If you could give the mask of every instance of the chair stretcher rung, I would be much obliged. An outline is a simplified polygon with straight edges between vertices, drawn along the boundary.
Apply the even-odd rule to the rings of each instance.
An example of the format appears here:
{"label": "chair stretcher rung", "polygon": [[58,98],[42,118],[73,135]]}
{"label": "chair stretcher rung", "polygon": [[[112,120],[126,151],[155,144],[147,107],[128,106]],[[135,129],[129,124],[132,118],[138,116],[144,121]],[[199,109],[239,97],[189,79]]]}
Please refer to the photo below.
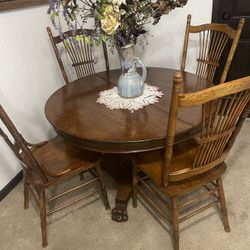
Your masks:
{"label": "chair stretcher rung", "polygon": [[143,180],[148,180],[150,178],[148,176],[139,177]]}
{"label": "chair stretcher rung", "polygon": [[190,200],[179,204],[179,206],[180,208],[186,206],[187,206],[196,201],[209,195],[211,195],[215,193],[218,189],[219,188],[215,188],[211,189],[205,193],[201,194]]}
{"label": "chair stretcher rung", "polygon": [[157,212],[159,212],[164,219],[165,219],[170,223],[171,223],[169,218],[167,216],[162,210],[162,209],[157,206],[152,200],[151,198],[147,197],[147,196],[143,190],[139,187],[137,187],[140,193],[140,195],[141,193],[143,197],[148,201],[151,206],[157,210]]}
{"label": "chair stretcher rung", "polygon": [[[212,196],[218,199],[219,199],[219,196],[215,193],[214,193],[210,195],[212,195]],[[206,185],[202,186],[207,190],[208,190],[208,191],[212,189]]]}
{"label": "chair stretcher rung", "polygon": [[56,208],[47,213],[46,212],[46,216],[51,215],[51,214],[60,210],[77,202],[91,195],[92,195],[97,192],[101,190],[101,188],[99,188],[94,191],[88,193],[84,195],[77,198],[73,199],[70,201],[60,206],[59,206]]}
{"label": "chair stretcher rung", "polygon": [[220,201],[216,200],[212,202],[207,205],[200,208],[201,209],[196,210],[193,212],[179,219],[179,223],[180,223],[188,219],[201,212],[213,206]]}
{"label": "chair stretcher rung", "polygon": [[45,201],[48,202],[49,202],[63,196],[64,195],[65,195],[80,188],[88,185],[98,180],[98,178],[94,178],[96,179],[93,179],[80,185],[74,187],[62,193],[50,198]]}

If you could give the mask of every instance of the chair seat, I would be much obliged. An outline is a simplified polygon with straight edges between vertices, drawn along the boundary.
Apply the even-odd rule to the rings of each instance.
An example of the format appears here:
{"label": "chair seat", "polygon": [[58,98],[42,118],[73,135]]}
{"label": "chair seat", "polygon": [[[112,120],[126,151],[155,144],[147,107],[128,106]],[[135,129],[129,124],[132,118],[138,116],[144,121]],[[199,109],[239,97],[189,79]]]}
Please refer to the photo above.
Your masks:
{"label": "chair seat", "polygon": [[[134,160],[140,170],[144,172],[155,184],[156,186],[160,187],[161,191],[170,197],[185,193],[190,191],[211,181],[216,179],[224,173],[226,169],[226,164],[224,163],[219,165],[215,168],[207,172],[202,174],[195,177],[176,182],[169,182],[167,188],[162,187],[162,172],[164,161],[164,150],[156,150],[151,152],[139,153],[134,156]],[[178,145],[174,149],[174,156],[171,165],[174,171],[176,171],[187,168],[191,168],[196,151],[196,147],[193,143],[189,141]],[[189,150],[186,148],[189,147]]]}
{"label": "chair seat", "polygon": [[91,167],[97,161],[101,158],[101,154],[81,149],[81,148],[77,147],[70,143],[67,143],[64,139],[59,136],[52,139],[45,144],[39,147],[32,150],[32,152],[39,164],[41,164],[42,168],[52,176],[59,176],[67,172],[73,171],[79,169],[85,170]]}

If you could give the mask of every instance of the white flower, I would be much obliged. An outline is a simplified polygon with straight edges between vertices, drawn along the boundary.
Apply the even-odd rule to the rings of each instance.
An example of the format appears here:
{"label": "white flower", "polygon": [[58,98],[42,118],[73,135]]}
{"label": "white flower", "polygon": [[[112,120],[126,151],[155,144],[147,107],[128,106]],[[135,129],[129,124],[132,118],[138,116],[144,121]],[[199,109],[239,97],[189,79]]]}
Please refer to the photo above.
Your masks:
{"label": "white flower", "polygon": [[126,14],[126,11],[123,9],[120,10],[120,15],[122,15]]}
{"label": "white flower", "polygon": [[124,4],[126,5],[126,0],[109,0],[107,1],[111,1],[113,5],[121,6],[119,5]]}
{"label": "white flower", "polygon": [[118,13],[120,12],[119,6],[115,5],[113,5],[113,10]]}

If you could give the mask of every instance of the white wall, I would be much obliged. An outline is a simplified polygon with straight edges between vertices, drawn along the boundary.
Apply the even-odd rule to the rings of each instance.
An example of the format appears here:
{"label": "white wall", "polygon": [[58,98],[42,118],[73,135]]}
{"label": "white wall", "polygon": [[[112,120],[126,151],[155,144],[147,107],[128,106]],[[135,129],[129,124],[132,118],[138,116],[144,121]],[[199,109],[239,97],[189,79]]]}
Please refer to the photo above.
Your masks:
{"label": "white wall", "polygon": [[[46,26],[50,25],[50,21],[48,15],[46,14],[47,6],[42,6],[33,8],[4,12],[0,12],[0,102],[12,119],[25,138],[33,142],[37,142],[51,137],[55,133],[44,116],[44,106],[47,99],[53,92],[63,84],[63,80],[46,33]],[[137,47],[137,53],[143,60],[147,66],[154,66],[169,67],[178,69],[180,66],[181,55],[187,14],[192,13],[192,23],[197,24],[211,21],[212,0],[207,0],[199,1],[193,0],[189,0],[188,4],[182,9],[177,9],[161,19],[160,23],[155,26],[149,26],[151,36],[148,37],[149,45],[143,50]],[[0,138],[0,190],[20,171],[20,167],[12,154],[3,141]],[[119,67],[118,58],[116,55],[111,56],[111,68]],[[96,68],[98,71],[103,69],[101,58]],[[189,70],[192,70],[192,63]]]}

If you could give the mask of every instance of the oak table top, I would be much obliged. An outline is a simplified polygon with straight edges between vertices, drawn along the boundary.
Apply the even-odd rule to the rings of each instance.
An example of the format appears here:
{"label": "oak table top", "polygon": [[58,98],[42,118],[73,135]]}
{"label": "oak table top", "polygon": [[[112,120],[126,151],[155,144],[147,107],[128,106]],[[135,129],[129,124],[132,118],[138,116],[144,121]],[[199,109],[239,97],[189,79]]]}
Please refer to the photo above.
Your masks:
{"label": "oak table top", "polygon": [[[53,94],[49,98],[45,106],[45,115],[58,134],[86,149],[107,153],[130,153],[156,149],[164,147],[172,87],[173,81],[173,77],[176,71],[171,69],[149,67],[146,82],[151,85],[157,86],[164,94],[157,103],[147,106],[132,113],[128,110],[110,110],[104,105],[96,102],[99,96],[99,92],[115,86],[120,74],[120,70],[112,70],[108,72],[103,72],[77,80],[60,88]],[[176,142],[184,140],[196,133],[201,120],[201,108],[197,107],[192,109],[184,109],[178,114]],[[190,73],[184,73],[183,92],[191,92],[203,88],[208,84],[206,80]]]}

